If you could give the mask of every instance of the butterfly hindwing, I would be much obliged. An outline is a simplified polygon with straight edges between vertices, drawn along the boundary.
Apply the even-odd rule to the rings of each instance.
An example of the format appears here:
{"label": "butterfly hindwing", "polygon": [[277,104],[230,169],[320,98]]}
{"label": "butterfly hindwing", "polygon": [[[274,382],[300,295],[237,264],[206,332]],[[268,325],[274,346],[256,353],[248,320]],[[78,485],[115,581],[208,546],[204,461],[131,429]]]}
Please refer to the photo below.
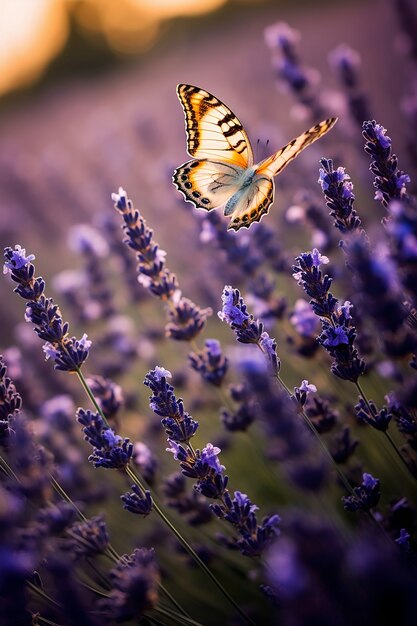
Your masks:
{"label": "butterfly hindwing", "polygon": [[274,198],[274,182],[272,178],[261,175],[255,175],[250,185],[246,187],[240,187],[236,193],[228,200],[224,210],[224,215],[230,215],[230,223],[228,228],[236,231],[243,227],[248,227],[254,222],[259,222],[263,215],[267,214]]}
{"label": "butterfly hindwing", "polygon": [[272,177],[276,175],[284,169],[288,164],[292,160],[304,149],[328,132],[336,122],[338,118],[329,118],[321,122],[295,138],[273,155],[260,163],[257,168],[257,173],[265,174]]}
{"label": "butterfly hindwing", "polygon": [[234,115],[230,109],[214,96],[199,88],[191,85],[180,84],[176,89],[185,114],[188,153],[193,157],[201,159],[205,158],[230,162],[243,167],[247,167],[253,165],[253,155],[249,140],[239,119]]}
{"label": "butterfly hindwing", "polygon": [[198,208],[202,208],[209,210],[216,208],[224,204],[238,190],[242,174],[245,170],[236,164],[204,159],[198,159],[187,162],[175,170],[173,178],[173,182],[183,194],[186,200],[191,202]]}

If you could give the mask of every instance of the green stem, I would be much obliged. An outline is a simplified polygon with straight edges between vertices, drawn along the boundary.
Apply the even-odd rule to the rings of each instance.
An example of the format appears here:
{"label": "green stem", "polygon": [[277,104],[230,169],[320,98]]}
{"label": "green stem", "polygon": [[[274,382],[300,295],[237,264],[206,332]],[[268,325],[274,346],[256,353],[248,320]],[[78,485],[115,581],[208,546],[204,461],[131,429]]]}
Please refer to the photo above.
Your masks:
{"label": "green stem", "polygon": [[[191,618],[185,616],[181,616],[181,621],[178,620],[178,616],[174,613],[168,609],[158,606],[153,611],[178,622],[182,626],[203,626],[201,623],[196,621]],[[155,618],[153,616],[147,615],[147,618],[155,621]],[[158,624],[161,622],[157,622]]]}
{"label": "green stem", "polygon": [[108,422],[104,414],[88,384],[80,368],[77,368],[76,372],[82,386],[93,405],[97,412],[99,413],[107,427],[109,427]]}
{"label": "green stem", "polygon": [[[330,451],[327,446],[322,439],[316,428],[304,410],[302,410],[301,414],[304,420],[318,442],[322,450],[329,460],[331,464],[336,471],[341,481],[348,492],[353,496],[353,489],[345,475],[338,465],[335,461]],[[291,398],[293,395],[288,387],[279,375],[278,373],[276,377],[278,382],[288,394]]]}
{"label": "green stem", "polygon": [[[154,501],[153,505],[156,512],[162,520],[176,537],[184,548],[203,571],[211,580],[224,596],[245,620],[248,624],[255,625],[255,623],[241,608],[230,595],[220,582],[180,533],[177,529],[165,515],[160,507]],[[125,470],[130,479],[134,482],[144,491],[146,490],[145,486],[128,465]]]}
{"label": "green stem", "polygon": [[[395,442],[387,430],[383,431],[389,443],[400,460],[402,464],[406,467],[408,475],[410,474],[414,477],[406,460],[397,446]],[[356,381],[355,385],[359,393],[366,405],[371,416],[372,414],[371,407],[367,397],[364,392],[359,382]]]}

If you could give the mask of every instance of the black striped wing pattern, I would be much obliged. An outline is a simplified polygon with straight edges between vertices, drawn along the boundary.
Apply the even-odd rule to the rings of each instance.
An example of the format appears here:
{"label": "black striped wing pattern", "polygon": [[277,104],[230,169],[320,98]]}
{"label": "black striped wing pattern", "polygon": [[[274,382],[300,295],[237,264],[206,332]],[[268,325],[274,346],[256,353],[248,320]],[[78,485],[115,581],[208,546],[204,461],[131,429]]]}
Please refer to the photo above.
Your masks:
{"label": "black striped wing pattern", "polygon": [[187,142],[187,151],[193,159],[175,170],[173,178],[174,183],[187,200],[199,208],[209,210],[225,205],[224,212],[230,219],[229,229],[238,230],[260,220],[268,211],[273,201],[274,195],[273,177],[277,174],[306,147],[328,132],[335,122],[336,118],[329,118],[294,139],[270,157],[258,164],[253,165],[253,154],[249,139],[240,121],[227,106],[208,92],[192,85],[180,84],[177,88],[177,93],[184,110]]}

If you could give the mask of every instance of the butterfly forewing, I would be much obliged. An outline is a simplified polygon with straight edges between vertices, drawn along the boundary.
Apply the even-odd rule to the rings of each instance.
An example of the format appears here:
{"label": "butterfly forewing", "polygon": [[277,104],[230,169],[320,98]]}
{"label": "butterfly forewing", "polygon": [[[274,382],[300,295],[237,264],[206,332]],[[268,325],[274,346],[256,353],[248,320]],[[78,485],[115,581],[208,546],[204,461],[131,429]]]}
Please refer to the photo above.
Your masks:
{"label": "butterfly forewing", "polygon": [[239,120],[228,107],[206,91],[191,85],[180,84],[177,88],[177,93],[185,113],[188,153],[192,156],[200,159],[204,158],[230,162],[245,168],[253,164],[253,155],[249,140]]}
{"label": "butterfly forewing", "polygon": [[291,160],[298,156],[300,152],[325,134],[333,127],[338,118],[329,118],[321,122],[295,138],[273,155],[260,163],[257,168],[257,173],[261,174],[265,174],[272,177],[276,175],[284,169]]}

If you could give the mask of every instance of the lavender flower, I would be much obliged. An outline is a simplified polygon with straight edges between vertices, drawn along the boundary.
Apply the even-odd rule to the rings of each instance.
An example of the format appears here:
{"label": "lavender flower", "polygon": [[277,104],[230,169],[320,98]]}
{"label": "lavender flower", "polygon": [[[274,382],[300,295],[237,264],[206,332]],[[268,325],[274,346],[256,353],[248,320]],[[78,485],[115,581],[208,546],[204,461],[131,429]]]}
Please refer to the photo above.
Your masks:
{"label": "lavender flower", "polygon": [[345,169],[341,166],[334,170],[332,160],[323,158],[319,161],[322,166],[319,171],[319,183],[325,196],[327,206],[330,210],[330,216],[334,218],[334,225],[343,233],[354,232],[361,228],[361,221],[353,206],[355,198],[353,191],[353,184],[350,179],[349,175],[345,173]]}
{"label": "lavender flower", "polygon": [[134,484],[131,486],[132,492],[128,492],[122,495],[121,498],[123,502],[123,507],[130,512],[135,514],[144,516],[145,517],[151,513],[153,506],[152,498],[149,490],[143,491],[138,485]]}
{"label": "lavender flower", "polygon": [[380,497],[380,492],[379,488],[380,484],[379,480],[374,478],[371,474],[365,473],[364,472],[362,484],[358,487],[354,487],[354,495],[350,496],[346,496],[342,498],[343,504],[345,509],[352,512],[357,512],[358,510],[365,511],[369,511],[378,504]]}
{"label": "lavender flower", "polygon": [[83,427],[84,437],[93,447],[93,454],[89,456],[89,461],[96,467],[102,467],[108,469],[125,469],[133,454],[133,445],[128,438],[124,438],[115,434],[112,429],[106,426],[100,414],[79,408],[77,412],[77,420]]}
{"label": "lavender flower", "polygon": [[191,353],[188,357],[192,368],[198,372],[199,372],[203,379],[213,385],[218,387],[222,385],[225,376],[228,368],[228,360],[222,353],[220,342],[214,339],[207,339],[205,342],[205,349],[196,353]]}
{"label": "lavender flower", "polygon": [[240,431],[245,432],[254,421],[257,413],[253,395],[248,387],[242,384],[230,385],[229,390],[232,400],[239,405],[236,410],[232,412],[223,408],[221,411],[221,420],[227,431],[234,432]]}
{"label": "lavender flower", "polygon": [[163,488],[163,492],[166,498],[168,506],[177,510],[180,514],[185,516],[190,525],[195,526],[207,523],[213,519],[211,511],[204,497],[194,489],[191,493],[187,493],[186,488],[186,478],[184,474],[180,473],[176,473],[167,477],[164,481]]}
{"label": "lavender flower", "polygon": [[319,343],[324,347],[333,359],[331,369],[332,373],[340,378],[356,382],[365,369],[365,363],[359,356],[354,344],[356,336],[356,330],[352,323],[352,317],[350,313],[351,303],[347,301],[342,305],[338,307],[338,300],[329,292],[332,280],[327,274],[323,277],[319,268],[321,264],[329,262],[327,257],[322,256],[316,248],[314,251],[301,254],[296,260],[297,264],[293,267],[293,276],[311,298],[310,303],[314,312],[321,318],[322,326],[322,331],[318,339]]}
{"label": "lavender flower", "polygon": [[66,371],[78,371],[87,358],[91,344],[85,333],[80,340],[68,336],[69,323],[63,321],[60,310],[51,298],[46,298],[44,294],[45,282],[41,277],[34,278],[35,268],[31,262],[34,258],[33,254],[26,257],[26,251],[17,245],[15,249],[5,248],[5,261],[4,269],[5,273],[10,273],[12,280],[18,284],[14,291],[27,301],[25,317],[26,321],[33,323],[38,336],[45,341],[44,350],[47,359],[51,358],[54,362],[55,369]]}
{"label": "lavender flower", "polygon": [[226,322],[234,331],[239,342],[244,343],[256,343],[265,355],[274,375],[278,374],[280,367],[280,362],[276,352],[277,346],[276,342],[264,329],[263,323],[254,319],[253,315],[249,314],[238,289],[234,289],[230,286],[225,286],[223,291],[222,298],[223,305],[222,311],[218,312],[218,316],[221,320]]}
{"label": "lavender flower", "polygon": [[102,515],[100,515],[87,520],[73,524],[67,531],[68,535],[73,539],[73,548],[78,556],[88,557],[104,553],[108,547],[109,543],[109,536],[106,524]]}
{"label": "lavender flower", "polygon": [[[216,516],[229,522],[236,528],[242,537],[233,543],[246,556],[259,556],[277,534],[278,516],[273,516],[266,519],[259,525],[254,512],[257,507],[251,503],[248,498],[235,491],[235,499],[232,500],[227,489],[228,477],[223,474],[225,467],[219,459],[220,448],[209,443],[202,449],[193,449],[189,443],[190,437],[186,438],[183,433],[185,413],[181,399],[177,400],[173,392],[173,387],[166,382],[169,371],[159,368],[148,373],[144,382],[152,391],[150,406],[159,416],[164,416],[161,421],[168,435],[168,450],[179,463],[183,475],[195,480],[194,489],[200,494],[210,499],[219,500],[219,504],[213,504],[210,508]],[[177,429],[171,426],[174,421],[177,425]],[[166,425],[168,419],[170,423],[170,430]],[[198,423],[193,421],[196,430]]]}
{"label": "lavender flower", "polygon": [[131,620],[138,621],[143,615],[144,611],[152,609],[156,606],[158,598],[158,586],[160,577],[153,549],[137,549],[130,555],[124,555],[110,573],[112,586],[107,598],[103,599],[101,603],[101,609],[109,620],[120,622]]}
{"label": "lavender flower", "polygon": [[308,394],[317,392],[317,388],[314,384],[310,384],[307,380],[303,380],[300,386],[294,388],[294,396],[302,408],[306,404]]}
{"label": "lavender flower", "polygon": [[359,54],[348,46],[342,44],[330,53],[329,58],[330,65],[334,67],[338,73],[342,85],[346,91],[350,113],[355,122],[362,126],[362,121],[371,117],[369,106],[368,97],[360,87],[359,70],[361,62]]}
{"label": "lavender flower", "polygon": [[79,224],[71,229],[69,236],[69,244],[71,249],[79,255],[82,256],[85,263],[85,275],[87,280],[89,297],[90,302],[96,303],[102,319],[108,318],[115,314],[115,307],[112,299],[112,295],[105,269],[103,267],[104,258],[108,257],[109,251],[107,243],[98,230],[87,224]]}
{"label": "lavender flower", "polygon": [[0,356],[0,448],[7,448],[15,417],[19,414],[21,408],[22,402],[21,398],[12,381],[7,375],[7,368],[1,355]]}
{"label": "lavender flower", "polygon": [[124,222],[123,228],[125,235],[125,243],[136,252],[138,263],[137,269],[139,282],[154,295],[171,303],[168,315],[169,321],[166,327],[166,334],[175,340],[188,341],[195,338],[202,330],[208,317],[213,312],[209,308],[201,309],[189,299],[183,297],[179,288],[176,276],[165,267],[166,254],[153,239],[153,231],[147,227],[145,220],[141,216],[139,211],[135,210],[131,201],[121,187],[118,194],[112,194],[116,209],[122,215]]}
{"label": "lavender flower", "polygon": [[348,264],[354,275],[354,284],[361,303],[361,307],[365,315],[370,317],[376,325],[383,343],[383,348],[390,357],[401,357],[413,352],[415,348],[415,338],[407,327],[406,322],[408,314],[402,303],[404,299],[400,288],[395,266],[386,258],[380,258],[370,250],[368,243],[362,236],[351,241],[345,248]]}
{"label": "lavender flower", "polygon": [[406,186],[410,181],[410,177],[401,170],[398,170],[398,160],[395,154],[392,154],[391,147],[391,138],[386,135],[386,129],[374,121],[364,121],[362,134],[366,141],[365,146],[365,151],[371,156],[372,160],[370,167],[371,172],[375,175],[374,185],[377,190],[375,195],[375,199],[381,201],[386,208],[393,199],[406,199],[408,196]]}
{"label": "lavender flower", "polygon": [[279,22],[266,28],[264,34],[265,43],[270,49],[273,55],[273,67],[282,86],[286,86],[291,90],[302,107],[315,119],[323,118],[324,114],[317,92],[316,85],[318,81],[318,74],[311,69],[307,69],[302,66],[298,57],[297,45],[300,38],[300,34],[285,23]]}

